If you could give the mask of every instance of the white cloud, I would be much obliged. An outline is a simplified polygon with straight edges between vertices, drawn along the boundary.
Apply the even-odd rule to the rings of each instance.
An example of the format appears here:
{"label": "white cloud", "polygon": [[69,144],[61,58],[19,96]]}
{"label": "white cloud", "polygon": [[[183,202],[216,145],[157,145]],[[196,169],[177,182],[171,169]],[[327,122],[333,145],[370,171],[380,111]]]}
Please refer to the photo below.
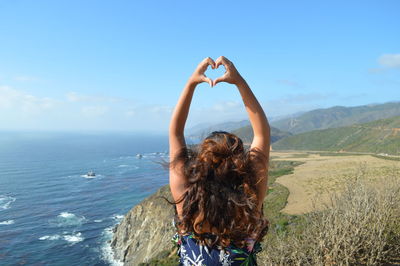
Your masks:
{"label": "white cloud", "polygon": [[68,92],[66,95],[66,97],[67,101],[72,102],[88,102],[86,103],[94,102],[98,103],[99,102],[107,102],[114,103],[122,101],[122,98],[104,96],[90,95],[85,95],[74,92]]}
{"label": "white cloud", "polygon": [[34,96],[19,90],[17,90],[8,86],[0,86],[0,109],[16,111],[21,114],[25,116],[30,116],[38,114],[53,108],[57,106],[57,101],[51,98],[47,97],[40,97]]}
{"label": "white cloud", "polygon": [[378,58],[378,63],[383,66],[389,68],[400,68],[400,54],[384,54]]}
{"label": "white cloud", "polygon": [[127,110],[125,113],[126,117],[134,117],[136,115],[136,111],[134,110]]}
{"label": "white cloud", "polygon": [[91,118],[100,117],[107,113],[109,111],[109,107],[107,106],[85,106],[81,108],[81,110],[82,114],[87,118]]}
{"label": "white cloud", "polygon": [[173,107],[165,105],[158,105],[154,106],[150,106],[149,105],[148,110],[158,115],[168,115],[172,113],[173,109]]}
{"label": "white cloud", "polygon": [[19,75],[20,76],[15,76],[13,79],[17,81],[26,82],[34,82],[39,81],[41,80],[37,77],[33,76]]}
{"label": "white cloud", "polygon": [[244,107],[243,103],[231,101],[224,101],[226,102],[221,102],[217,103],[212,106],[210,111],[227,112],[236,112],[238,108],[244,108]]}
{"label": "white cloud", "polygon": [[[74,93],[67,94],[67,98],[57,100],[47,97],[40,97],[6,86],[0,86],[0,128],[8,129],[23,128],[35,129],[100,130],[154,130],[167,132],[174,106],[165,104],[144,104],[136,105],[127,99],[119,102],[110,102],[107,97],[96,97]],[[248,118],[244,104],[240,101],[223,101],[212,103],[203,107],[192,104],[188,118],[187,126],[203,122],[216,123],[227,121],[236,121]],[[272,101],[260,102],[265,108],[267,116],[284,115],[298,111],[308,110],[317,107],[318,103],[329,95],[311,93],[289,95]]]}

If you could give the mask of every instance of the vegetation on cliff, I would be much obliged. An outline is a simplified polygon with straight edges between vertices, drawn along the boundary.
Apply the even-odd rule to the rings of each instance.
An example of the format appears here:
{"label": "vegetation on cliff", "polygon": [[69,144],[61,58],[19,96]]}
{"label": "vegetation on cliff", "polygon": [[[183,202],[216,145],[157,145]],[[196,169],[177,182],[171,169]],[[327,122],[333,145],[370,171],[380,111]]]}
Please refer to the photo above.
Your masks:
{"label": "vegetation on cliff", "polygon": [[325,210],[304,215],[302,219],[301,224],[289,227],[285,232],[269,239],[265,246],[264,251],[259,258],[266,265],[398,265],[400,261],[400,207],[398,203],[400,198],[400,181],[399,176],[393,176],[383,182],[373,183],[362,174],[348,179],[344,191],[332,195],[331,203],[327,205]]}

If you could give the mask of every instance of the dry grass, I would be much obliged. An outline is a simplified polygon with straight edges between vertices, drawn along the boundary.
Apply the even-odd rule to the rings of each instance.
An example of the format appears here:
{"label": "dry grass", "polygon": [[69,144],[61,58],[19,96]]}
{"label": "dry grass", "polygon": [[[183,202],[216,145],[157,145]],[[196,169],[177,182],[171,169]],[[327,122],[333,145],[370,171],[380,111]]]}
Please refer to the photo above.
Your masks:
{"label": "dry grass", "polygon": [[[281,184],[289,189],[290,193],[287,204],[282,211],[287,214],[297,215],[306,213],[316,209],[321,210],[323,204],[329,202],[331,192],[342,190],[347,179],[354,177],[357,173],[358,166],[365,164],[367,167],[365,175],[371,180],[381,180],[391,175],[394,170],[400,175],[400,161],[393,161],[376,158],[370,155],[329,156],[320,156],[317,154],[308,154],[302,159],[297,152],[295,161],[301,161],[305,163],[296,167],[293,174],[282,176],[277,179],[277,183]],[[272,153],[279,160],[293,160],[290,153]],[[319,199],[317,204],[312,205],[315,198]]]}
{"label": "dry grass", "polygon": [[393,262],[400,257],[400,177],[395,170],[392,176],[383,179],[378,178],[371,180],[367,168],[363,165],[352,178],[346,178],[342,189],[330,195],[330,201],[324,205],[325,210],[305,215],[304,223],[295,226],[284,234],[279,235],[264,245],[264,251],[259,254],[258,258],[262,265],[396,265],[386,263]]}

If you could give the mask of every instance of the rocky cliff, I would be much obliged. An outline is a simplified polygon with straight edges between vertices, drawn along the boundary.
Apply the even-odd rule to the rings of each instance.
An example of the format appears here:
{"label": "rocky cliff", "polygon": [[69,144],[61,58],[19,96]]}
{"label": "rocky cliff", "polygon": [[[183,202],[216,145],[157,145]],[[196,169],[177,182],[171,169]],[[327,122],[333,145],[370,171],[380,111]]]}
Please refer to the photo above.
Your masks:
{"label": "rocky cliff", "polygon": [[170,191],[169,184],[161,188],[154,194],[144,200],[139,204],[132,208],[125,216],[121,223],[115,226],[111,246],[114,252],[115,259],[122,261],[126,265],[137,265],[157,256],[160,253],[171,252],[173,246],[171,239],[175,232],[172,222],[174,214],[173,206],[167,202],[161,196],[168,198],[171,202],[172,198]]}

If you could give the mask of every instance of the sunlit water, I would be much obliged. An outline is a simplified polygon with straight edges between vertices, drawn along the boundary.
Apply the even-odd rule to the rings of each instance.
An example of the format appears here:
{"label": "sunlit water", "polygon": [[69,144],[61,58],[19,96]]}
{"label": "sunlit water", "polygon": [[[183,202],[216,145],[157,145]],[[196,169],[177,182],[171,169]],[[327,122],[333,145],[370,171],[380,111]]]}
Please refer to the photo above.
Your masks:
{"label": "sunlit water", "polygon": [[[111,259],[109,240],[112,235],[112,229],[132,207],[163,185],[168,184],[168,172],[154,161],[168,160],[168,136],[121,134],[26,133],[0,133],[0,265],[26,264],[31,265],[108,265],[117,263]],[[95,177],[85,175],[91,170],[97,173]],[[142,159],[136,154],[143,154]]]}

